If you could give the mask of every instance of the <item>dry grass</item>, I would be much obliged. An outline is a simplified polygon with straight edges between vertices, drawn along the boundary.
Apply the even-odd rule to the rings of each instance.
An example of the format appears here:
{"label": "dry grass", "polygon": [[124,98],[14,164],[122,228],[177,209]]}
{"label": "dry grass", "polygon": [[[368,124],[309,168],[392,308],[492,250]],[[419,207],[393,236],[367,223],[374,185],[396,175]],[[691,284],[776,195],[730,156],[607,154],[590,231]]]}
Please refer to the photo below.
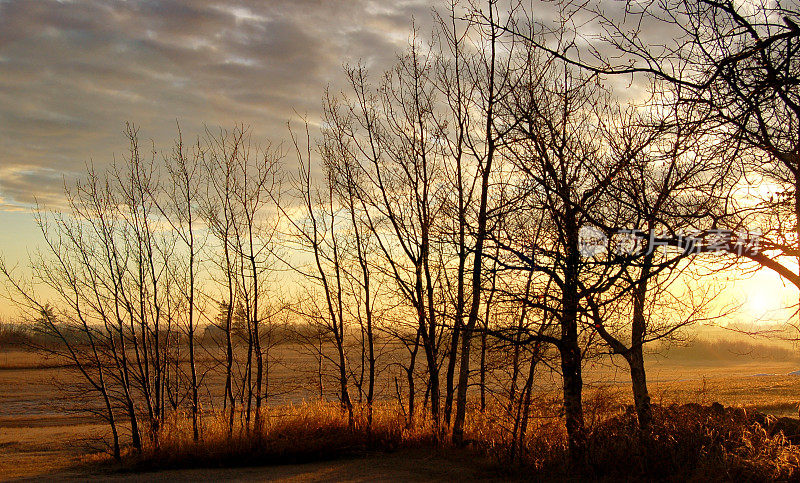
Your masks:
{"label": "dry grass", "polygon": [[428,423],[417,424],[407,429],[401,412],[392,406],[375,406],[372,427],[367,426],[366,409],[357,410],[351,427],[347,415],[337,404],[318,402],[264,409],[260,427],[253,427],[248,431],[239,426],[230,433],[224,417],[217,415],[204,417],[201,442],[193,442],[190,420],[186,417],[177,417],[165,425],[159,436],[157,446],[152,444],[139,456],[129,461],[135,467],[193,467],[239,466],[276,463],[281,464],[325,460],[360,454],[369,451],[390,451],[405,447],[420,447],[434,444],[436,433]]}
{"label": "dry grass", "polygon": [[[704,406],[697,404],[654,406],[655,419],[651,440],[642,440],[633,412],[620,406],[612,393],[598,391],[587,400],[587,422],[589,426],[589,461],[581,476],[602,479],[658,478],[671,481],[704,479],[719,480],[800,480],[800,447],[792,444],[780,431],[775,418],[741,409]],[[353,426],[349,428],[347,417],[338,406],[324,403],[309,403],[265,411],[262,427],[258,430],[228,432],[222,419],[206,417],[201,442],[193,443],[187,418],[174,421],[161,432],[159,447],[149,447],[141,456],[130,458],[126,466],[132,470],[199,467],[224,467],[321,461],[373,452],[388,452],[404,448],[450,450],[448,433],[438,434],[427,421],[407,429],[398,408],[388,405],[376,407],[371,431],[367,428],[365,414],[357,414]],[[563,422],[554,411],[558,401],[541,399],[534,408],[524,444],[518,451],[513,463],[509,462],[511,422],[499,411],[471,412],[466,430],[471,451],[492,460],[498,474],[548,479],[577,476],[566,469],[567,447]]]}
{"label": "dry grass", "polygon": [[[624,410],[631,401],[627,374],[619,372],[617,384],[609,373],[597,370],[591,378],[602,382],[586,389],[584,401],[586,424],[591,429],[592,451],[588,472],[595,478],[624,479],[652,476],[664,479],[728,479],[741,476],[746,479],[797,479],[797,447],[782,440],[771,425],[754,420],[751,410],[797,417],[800,377],[785,374],[798,368],[793,362],[716,367],[653,365],[651,390],[654,402],[663,407],[656,415],[660,436],[646,458],[636,434],[635,417]],[[129,456],[126,469],[237,467],[328,460],[322,466],[346,465],[349,459],[333,463],[331,459],[372,453],[359,461],[397,461],[401,454],[463,456],[463,466],[474,464],[476,452],[491,461],[495,475],[559,479],[565,477],[566,445],[557,387],[544,384],[538,388],[524,446],[516,455],[514,465],[509,464],[510,433],[512,426],[502,407],[491,406],[486,412],[468,411],[467,438],[472,442],[465,454],[448,447],[448,433],[437,439],[429,422],[420,421],[408,430],[398,406],[390,404],[376,406],[372,433],[366,432],[365,415],[357,413],[354,428],[348,428],[346,416],[334,405],[317,403],[276,406],[265,412],[263,429],[248,435],[238,430],[229,437],[222,421],[206,412],[201,443],[193,443],[188,418],[177,418],[164,426],[159,451],[150,447],[142,457]],[[0,351],[0,381],[0,457],[0,475],[31,476],[51,471],[57,464],[68,467],[77,453],[89,451],[81,440],[106,438],[102,426],[89,430],[85,420],[59,410],[58,404],[72,404],[50,380],[78,381],[76,373],[63,368],[42,368],[46,361],[26,351]],[[707,407],[716,400],[726,406],[746,408],[749,420],[732,414],[728,420],[708,413]],[[407,470],[427,467],[422,460],[407,462]],[[308,361],[299,357],[291,364],[302,365]],[[252,475],[273,469],[250,469]],[[92,468],[103,466],[94,461],[85,462]],[[217,380],[210,390],[221,393]],[[293,366],[280,369],[289,374]],[[782,375],[753,375],[769,372]],[[695,402],[707,408],[688,405]]]}
{"label": "dry grass", "polygon": [[779,429],[778,421],[774,418],[736,408],[724,408],[720,405],[706,406],[687,404],[654,408],[654,423],[650,440],[643,441],[638,433],[636,418],[632,411],[607,419],[593,431],[590,438],[590,460],[592,473],[598,477],[617,478],[646,477],[678,481],[705,479],[716,481],[793,481],[800,478],[800,447],[791,444]]}

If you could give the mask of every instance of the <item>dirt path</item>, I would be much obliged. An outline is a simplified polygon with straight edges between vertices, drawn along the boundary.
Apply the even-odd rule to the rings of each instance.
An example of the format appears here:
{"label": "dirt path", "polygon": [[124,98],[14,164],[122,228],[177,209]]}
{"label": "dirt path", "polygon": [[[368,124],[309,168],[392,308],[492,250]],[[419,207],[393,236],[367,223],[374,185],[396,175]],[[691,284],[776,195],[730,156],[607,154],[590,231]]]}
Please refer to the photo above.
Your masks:
{"label": "dirt path", "polygon": [[472,480],[495,481],[508,481],[498,477],[497,472],[484,463],[477,462],[467,453],[448,454],[417,450],[404,450],[393,453],[373,455],[334,461],[260,467],[169,470],[156,472],[126,473],[92,470],[87,465],[68,468],[45,468],[32,474],[11,476],[7,481],[21,481],[47,479],[78,481],[154,481],[301,481],[305,482],[340,481],[354,482],[373,481],[468,481]]}

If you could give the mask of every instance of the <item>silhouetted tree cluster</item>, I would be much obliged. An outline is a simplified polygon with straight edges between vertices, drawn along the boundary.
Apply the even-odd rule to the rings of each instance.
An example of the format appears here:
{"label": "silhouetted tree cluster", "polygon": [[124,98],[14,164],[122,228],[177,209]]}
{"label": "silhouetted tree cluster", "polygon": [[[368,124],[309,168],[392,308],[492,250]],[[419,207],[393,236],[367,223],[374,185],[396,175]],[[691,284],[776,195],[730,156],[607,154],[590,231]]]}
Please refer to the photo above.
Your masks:
{"label": "silhouetted tree cluster", "polygon": [[[583,408],[583,366],[587,358],[610,353],[627,362],[642,440],[647,443],[652,416],[644,360],[645,344],[675,335],[682,327],[715,316],[710,307],[711,289],[689,289],[698,266],[728,267],[748,260],[772,269],[800,287],[795,263],[800,249],[800,99],[798,93],[799,12],[770,3],[756,7],[715,0],[675,0],[626,4],[625,16],[608,16],[594,3],[548,5],[548,19],[540,22],[520,3],[453,4],[426,40],[416,31],[392,68],[376,75],[360,64],[346,69],[347,90],[325,93],[319,133],[290,129],[289,142],[277,148],[256,146],[245,128],[206,134],[186,146],[180,134],[170,153],[142,155],[136,128],[127,127],[131,155],[105,174],[89,167],[87,179],[68,192],[69,210],[38,217],[46,243],[28,285],[2,266],[19,302],[61,343],[57,352],[74,362],[103,402],[119,456],[118,425],[124,418],[137,450],[144,434],[157,446],[159,426],[168,413],[189,410],[195,439],[201,438],[204,378],[213,372],[224,378],[224,391],[207,402],[220,401],[230,429],[258,427],[270,395],[271,350],[281,339],[276,328],[288,321],[296,327],[295,340],[315,357],[314,392],[326,398],[326,380],[332,378],[339,403],[354,425],[354,411],[366,409],[370,425],[375,400],[396,398],[409,426],[428,419],[441,437],[451,431],[453,443],[464,444],[468,412],[496,404],[509,413],[509,460],[514,461],[524,450],[538,366],[554,365],[562,380],[562,407],[572,466],[586,465],[588,437]],[[640,96],[628,99],[613,88],[624,75],[635,78]],[[780,189],[764,199],[743,193],[767,184]],[[647,35],[656,26],[674,35],[674,45]],[[735,237],[734,232],[762,230],[761,250],[754,249],[751,235]],[[600,34],[589,42],[575,25],[593,25]],[[213,327],[212,343],[200,343],[199,330]],[[83,334],[80,344],[61,332],[66,328]],[[200,363],[197,352],[206,354],[215,364]]]}

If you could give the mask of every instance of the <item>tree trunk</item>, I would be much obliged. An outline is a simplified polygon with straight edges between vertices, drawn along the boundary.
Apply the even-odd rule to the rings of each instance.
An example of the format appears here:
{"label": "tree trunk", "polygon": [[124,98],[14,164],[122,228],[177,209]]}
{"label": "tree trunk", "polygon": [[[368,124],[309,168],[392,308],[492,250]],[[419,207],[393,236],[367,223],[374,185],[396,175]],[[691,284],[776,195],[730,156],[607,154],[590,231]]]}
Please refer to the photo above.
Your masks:
{"label": "tree trunk", "polygon": [[643,442],[647,440],[652,420],[652,411],[646,381],[646,377],[643,354],[643,348],[647,332],[647,320],[645,314],[645,305],[654,254],[652,251],[645,256],[638,283],[634,286],[633,314],[631,336],[631,346],[626,358],[630,367],[632,387],[635,406],[639,423],[641,437]]}
{"label": "tree trunk", "polygon": [[561,365],[563,381],[563,392],[565,419],[569,448],[569,455],[571,470],[579,470],[585,466],[587,453],[587,444],[582,406],[582,381],[580,359],[580,349],[576,341],[563,341],[561,351]]}
{"label": "tree trunk", "polygon": [[408,416],[407,427],[410,428],[413,426],[415,407],[415,385],[414,372],[419,345],[420,336],[420,330],[418,330],[415,339],[412,351],[411,350],[410,357],[409,366],[405,369],[407,378],[408,388]]}
{"label": "tree trunk", "polygon": [[640,429],[644,437],[649,433],[652,421],[652,413],[651,402],[647,386],[642,347],[638,346],[631,349],[629,361],[634,402]]}
{"label": "tree trunk", "polygon": [[487,339],[487,334],[485,330],[481,335],[480,371],[479,377],[480,393],[480,411],[485,413],[486,407],[486,361]]}
{"label": "tree trunk", "polygon": [[127,410],[131,426],[131,444],[135,451],[140,453],[142,451],[142,447],[139,428],[138,424],[138,420],[133,402],[128,398],[127,405]]}
{"label": "tree trunk", "polygon": [[519,432],[515,439],[512,439],[512,452],[510,456],[511,461],[513,462],[516,454],[522,453],[524,449],[528,422],[530,414],[530,409],[532,397],[534,376],[535,376],[535,370],[539,355],[539,343],[537,342],[531,356],[529,370],[520,398],[519,404],[521,408],[521,415],[519,423]]}
{"label": "tree trunk", "polygon": [[451,415],[453,399],[455,392],[454,376],[458,353],[458,346],[462,321],[461,320],[461,315],[457,314],[454,323],[448,357],[448,362],[446,370],[446,389],[444,408],[444,422],[449,426],[451,419]]}
{"label": "tree trunk", "polygon": [[194,349],[194,328],[190,321],[189,338],[189,352],[192,392],[192,418],[193,440],[198,442],[199,438],[198,417],[198,388],[196,366]]}
{"label": "tree trunk", "polygon": [[224,404],[229,404],[228,426],[229,436],[233,431],[235,408],[235,399],[232,390],[233,345],[231,332],[232,330],[233,302],[232,297],[229,300],[228,310],[226,312],[225,334],[226,340],[226,369]]}
{"label": "tree trunk", "polygon": [[496,41],[499,35],[494,24],[494,3],[490,2],[488,10],[491,33],[490,44],[490,59],[488,67],[488,85],[485,126],[486,148],[486,158],[480,167],[481,176],[480,197],[476,238],[473,260],[471,287],[471,303],[467,321],[462,336],[462,348],[460,358],[460,368],[456,404],[456,414],[453,426],[453,443],[457,445],[463,444],[468,382],[470,361],[471,336],[477,324],[478,312],[480,304],[482,260],[488,214],[488,191],[493,160],[496,149],[493,124],[494,120],[495,84],[495,69]]}
{"label": "tree trunk", "polygon": [[261,424],[261,415],[262,397],[264,365],[264,360],[263,351],[261,346],[259,322],[256,318],[253,323],[254,329],[254,349],[256,360],[255,401],[255,419],[254,423],[257,430],[260,430]]}
{"label": "tree trunk", "polygon": [[578,249],[578,233],[577,224],[568,227],[567,238],[567,243],[569,247],[564,275],[564,284],[562,292],[561,340],[559,346],[563,383],[563,399],[566,427],[569,443],[569,455],[571,470],[579,471],[586,465],[587,446],[582,405],[582,384],[581,363],[582,355],[578,337],[579,305],[579,268],[580,255]]}
{"label": "tree trunk", "polygon": [[345,353],[344,352],[343,341],[342,339],[343,335],[340,331],[336,338],[339,363],[340,399],[342,408],[346,410],[348,414],[348,426],[352,427],[354,423],[353,416],[353,409],[351,400],[349,395]]}

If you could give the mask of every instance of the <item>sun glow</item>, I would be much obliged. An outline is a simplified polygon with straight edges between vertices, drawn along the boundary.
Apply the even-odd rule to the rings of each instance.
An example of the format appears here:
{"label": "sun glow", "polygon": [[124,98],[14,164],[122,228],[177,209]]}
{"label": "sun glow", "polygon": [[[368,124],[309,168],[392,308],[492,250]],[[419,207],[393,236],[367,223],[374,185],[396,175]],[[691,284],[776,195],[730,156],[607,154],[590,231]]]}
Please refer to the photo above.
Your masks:
{"label": "sun glow", "polygon": [[767,270],[762,270],[748,279],[740,281],[732,291],[740,293],[739,298],[743,311],[742,316],[751,318],[750,322],[770,323],[785,322],[791,318],[797,302],[798,294],[797,289],[785,282],[776,274]]}
{"label": "sun glow", "polygon": [[781,308],[776,302],[776,300],[765,293],[751,293],[747,301],[747,307],[749,311],[755,314],[764,314]]}

